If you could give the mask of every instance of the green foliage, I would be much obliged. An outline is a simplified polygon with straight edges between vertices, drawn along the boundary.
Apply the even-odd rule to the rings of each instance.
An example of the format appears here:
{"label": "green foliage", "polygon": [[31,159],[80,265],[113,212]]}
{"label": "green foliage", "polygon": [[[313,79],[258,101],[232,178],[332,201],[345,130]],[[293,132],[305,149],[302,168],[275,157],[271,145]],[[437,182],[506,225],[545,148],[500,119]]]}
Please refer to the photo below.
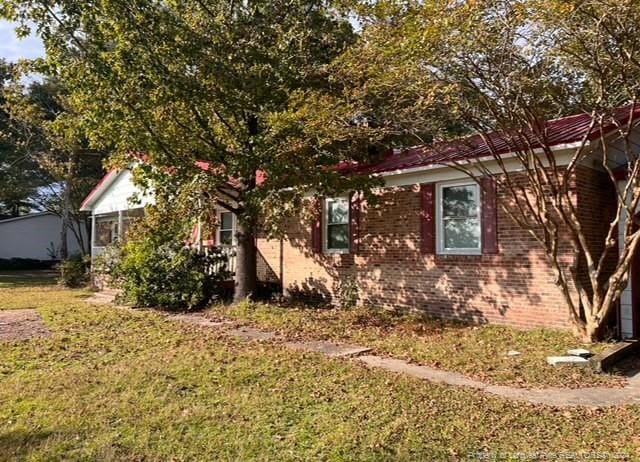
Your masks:
{"label": "green foliage", "polygon": [[341,306],[342,308],[351,309],[356,307],[358,299],[358,285],[357,281],[355,277],[347,277],[342,279],[339,284],[338,290]]}
{"label": "green foliage", "polygon": [[184,244],[189,228],[190,220],[174,213],[173,209],[169,211],[148,207],[146,217],[133,224],[124,243],[112,247],[97,259],[94,271],[107,277],[112,285],[123,290],[123,300],[136,306],[151,307],[161,307],[171,309],[190,309],[202,307],[221,289],[221,282],[230,276],[226,268],[226,256],[216,249],[206,254]]}
{"label": "green foliage", "polygon": [[111,275],[113,283],[123,290],[123,298],[134,306],[157,307],[172,309],[192,309],[204,306],[216,292],[225,272],[219,271],[208,275],[207,268],[224,263],[225,257],[221,254],[205,255],[178,242],[173,241],[158,243],[156,239],[140,239],[127,242],[122,248],[121,260],[113,267]]}
{"label": "green foliage", "polygon": [[59,283],[67,287],[74,288],[85,286],[89,280],[90,256],[74,255],[60,263],[59,268],[60,272]]}
{"label": "green foliage", "polygon": [[37,194],[38,188],[46,184],[46,176],[27,147],[25,138],[13,120],[7,105],[13,77],[16,68],[0,58],[0,214],[17,215],[27,213],[33,205],[33,197]]}
{"label": "green foliage", "polygon": [[[305,94],[311,90],[329,94],[334,91],[327,65],[356,39],[349,21],[338,11],[339,2],[320,0],[203,1],[156,2],[152,0],[80,2],[56,1],[54,8],[27,1],[8,1],[4,16],[35,22],[48,50],[45,67],[63,82],[83,120],[83,127],[94,147],[115,147],[118,154],[113,161],[129,163],[132,150],[146,152],[146,161],[160,168],[173,168],[173,176],[153,179],[173,184],[193,178],[195,159],[208,160],[217,167],[209,171],[209,187],[216,192],[231,177],[238,179],[237,191],[243,200],[236,202],[223,193],[219,199],[238,209],[240,218],[253,224],[265,199],[278,197],[285,187],[301,185],[337,186],[339,176],[326,167],[357,155],[356,150],[335,150],[334,136],[321,136],[307,121],[314,109],[305,103]],[[269,182],[260,188],[256,187],[256,170],[266,173]],[[347,117],[342,124],[348,126],[352,121]]]}

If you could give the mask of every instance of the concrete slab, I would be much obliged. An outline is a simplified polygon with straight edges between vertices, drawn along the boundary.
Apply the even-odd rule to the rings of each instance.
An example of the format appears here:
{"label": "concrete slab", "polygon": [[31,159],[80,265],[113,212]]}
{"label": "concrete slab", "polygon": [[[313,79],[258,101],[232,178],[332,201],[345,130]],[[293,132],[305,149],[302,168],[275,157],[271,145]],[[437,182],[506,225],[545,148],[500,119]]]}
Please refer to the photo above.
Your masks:
{"label": "concrete slab", "polygon": [[578,356],[548,356],[547,359],[547,363],[553,366],[561,366],[565,365],[580,366],[585,366],[590,364],[589,360],[585,358]]}
{"label": "concrete slab", "polygon": [[213,327],[211,328],[227,326],[233,323],[230,321],[216,321],[209,319],[202,315],[194,314],[182,314],[178,315],[169,316],[167,319],[171,321],[176,321],[183,322],[189,324],[196,325],[204,327]]}
{"label": "concrete slab", "polygon": [[23,340],[36,337],[46,337],[51,335],[51,333],[44,323],[38,311],[34,309],[19,309],[15,310],[0,310],[0,341],[10,341]]}
{"label": "concrete slab", "polygon": [[593,356],[592,352],[586,349],[582,348],[577,348],[575,349],[571,349],[567,350],[567,354],[571,356],[576,356],[586,358]]}
{"label": "concrete slab", "polygon": [[343,344],[339,344],[327,341],[301,341],[299,342],[287,342],[286,346],[293,349],[316,352],[323,354],[330,357],[346,357],[360,354],[371,351],[371,348],[357,345]]}
{"label": "concrete slab", "polygon": [[273,340],[277,336],[275,332],[265,331],[258,329],[250,327],[239,327],[241,328],[227,330],[226,332],[230,335],[246,340],[261,341]]}

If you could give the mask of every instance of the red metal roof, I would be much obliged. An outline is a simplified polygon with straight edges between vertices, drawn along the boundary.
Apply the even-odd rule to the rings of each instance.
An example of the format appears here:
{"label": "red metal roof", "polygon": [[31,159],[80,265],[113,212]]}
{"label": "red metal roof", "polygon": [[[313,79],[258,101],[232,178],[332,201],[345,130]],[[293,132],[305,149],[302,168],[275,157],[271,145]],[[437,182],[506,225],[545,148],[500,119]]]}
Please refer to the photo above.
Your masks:
{"label": "red metal roof", "polygon": [[[436,165],[444,165],[451,162],[477,158],[490,157],[493,153],[504,154],[522,149],[528,144],[534,149],[544,146],[554,147],[579,142],[585,138],[590,141],[599,137],[602,132],[607,134],[614,130],[616,123],[621,124],[640,121],[640,104],[618,107],[600,128],[596,123],[595,128],[591,128],[592,117],[591,113],[583,113],[550,120],[543,123],[540,137],[522,130],[517,136],[509,136],[499,132],[487,134],[487,143],[479,134],[456,140],[412,147],[400,150],[389,151],[381,160],[375,163],[360,165],[353,163],[343,163],[337,166],[339,171],[346,173],[375,174]],[[100,181],[83,202],[81,211],[93,201],[100,190],[108,187],[108,182],[117,172],[112,170]],[[214,166],[208,161],[196,161],[195,165],[204,171],[211,171]],[[264,183],[267,175],[262,171],[257,171],[257,185]],[[237,188],[238,182],[229,177],[229,185]],[[139,156],[144,160],[144,153]],[[491,144],[494,150],[489,149]]]}
{"label": "red metal roof", "polygon": [[[371,174],[395,171],[434,165],[442,165],[453,162],[486,157],[491,157],[494,153],[503,154],[523,149],[528,145],[535,149],[545,146],[554,147],[579,142],[586,136],[587,140],[592,141],[600,136],[601,127],[597,124],[591,129],[592,117],[591,113],[581,113],[544,122],[540,137],[531,132],[521,131],[516,135],[509,136],[499,132],[494,132],[486,135],[486,143],[481,135],[474,135],[456,140],[412,147],[400,150],[389,151],[379,162],[363,165],[343,163],[338,167],[339,171],[354,173]],[[615,129],[615,123],[628,123],[630,115],[634,124],[640,119],[640,103],[634,107],[629,105],[616,109],[608,120],[602,125],[602,132],[608,134]]]}

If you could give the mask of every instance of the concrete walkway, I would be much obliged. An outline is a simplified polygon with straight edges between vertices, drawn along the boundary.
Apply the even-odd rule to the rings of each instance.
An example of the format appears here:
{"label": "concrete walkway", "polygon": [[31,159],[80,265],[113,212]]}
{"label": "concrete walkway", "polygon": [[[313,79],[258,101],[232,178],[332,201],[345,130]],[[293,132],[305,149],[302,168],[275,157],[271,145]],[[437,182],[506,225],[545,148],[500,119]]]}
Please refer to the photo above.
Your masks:
{"label": "concrete walkway", "polygon": [[640,372],[628,378],[628,385],[622,388],[599,387],[575,389],[557,388],[531,389],[488,384],[468,377],[462,374],[410,363],[404,360],[367,354],[372,349],[365,346],[344,344],[322,341],[287,341],[273,332],[250,327],[229,328],[233,323],[229,321],[211,321],[202,315],[194,314],[169,316],[170,320],[186,322],[204,327],[216,327],[223,328],[226,334],[248,341],[285,340],[284,345],[293,349],[314,352],[330,357],[352,358],[371,368],[381,369],[441,384],[466,387],[504,398],[534,404],[561,407],[585,406],[590,407],[605,407],[629,404],[640,404]]}
{"label": "concrete walkway", "polygon": [[[440,384],[466,387],[504,398],[532,404],[560,407],[574,407],[578,406],[595,407],[606,407],[630,404],[640,404],[640,371],[629,377],[627,386],[620,388],[597,387],[573,389],[557,388],[531,389],[489,384],[470,378],[462,374],[410,363],[404,360],[368,354],[372,349],[365,346],[344,344],[322,341],[287,341],[274,332],[259,329],[252,327],[233,327],[234,322],[229,320],[212,320],[199,313],[168,316],[167,319],[206,328],[217,328],[226,334],[246,341],[262,341],[283,340],[285,346],[293,349],[314,352],[330,357],[351,358],[371,368],[382,369],[392,372]],[[106,299],[93,300],[89,299],[90,302],[107,303]]]}

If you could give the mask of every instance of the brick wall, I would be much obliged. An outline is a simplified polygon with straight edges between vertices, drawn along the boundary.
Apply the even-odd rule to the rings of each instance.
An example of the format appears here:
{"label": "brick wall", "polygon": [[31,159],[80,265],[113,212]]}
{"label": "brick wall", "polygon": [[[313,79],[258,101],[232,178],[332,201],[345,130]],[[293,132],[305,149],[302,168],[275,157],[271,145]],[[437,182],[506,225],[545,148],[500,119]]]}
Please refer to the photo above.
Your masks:
{"label": "brick wall", "polygon": [[[616,214],[616,193],[613,183],[606,173],[585,167],[580,165],[576,170],[575,180],[577,195],[578,213],[580,222],[590,244],[590,251],[597,257],[602,253],[609,226]],[[606,268],[609,270],[602,275],[604,279],[615,267],[617,259],[617,245],[608,256]],[[581,279],[588,283],[588,275],[585,261],[580,259],[578,268]],[[613,235],[615,239],[618,234],[616,230]]]}
{"label": "brick wall", "polygon": [[[289,220],[281,257],[279,244],[259,238],[258,246],[266,261],[278,273],[282,261],[283,286],[290,294],[339,303],[344,287],[356,283],[360,303],[393,308],[419,310],[438,317],[505,324],[523,327],[553,326],[569,327],[568,314],[562,296],[554,283],[553,273],[542,250],[532,236],[517,226],[498,207],[498,254],[470,256],[423,255],[420,251],[420,205],[419,186],[386,188],[379,195],[375,204],[363,203],[360,228],[360,248],[357,255],[326,255],[313,253],[311,242],[311,224],[300,219]],[[606,202],[597,195],[601,184],[592,187],[589,173],[585,171],[576,182],[579,189],[585,189],[580,203],[586,206],[591,199],[598,209]],[[593,229],[589,232],[596,236],[601,230],[596,225],[597,211],[587,212]],[[572,258],[567,245],[562,245],[562,258],[568,263]],[[498,191],[498,201],[509,198],[504,191]]]}

